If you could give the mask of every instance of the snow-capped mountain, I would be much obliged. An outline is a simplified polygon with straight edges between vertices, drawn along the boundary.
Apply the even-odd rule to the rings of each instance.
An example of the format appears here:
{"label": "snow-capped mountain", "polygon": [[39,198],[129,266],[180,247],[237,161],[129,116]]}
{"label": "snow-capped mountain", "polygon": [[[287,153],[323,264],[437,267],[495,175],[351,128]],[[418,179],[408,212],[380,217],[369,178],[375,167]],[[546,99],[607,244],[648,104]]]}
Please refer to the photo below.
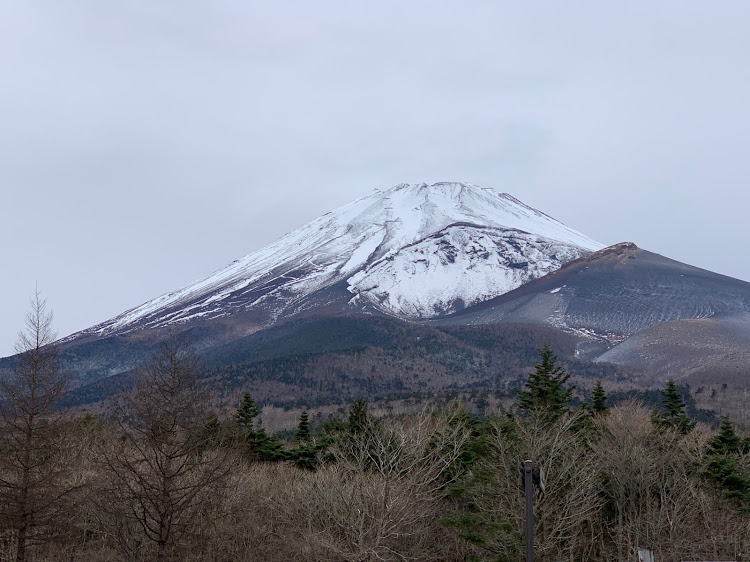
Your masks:
{"label": "snow-capped mountain", "polygon": [[[334,401],[346,397],[465,387],[496,389],[503,376],[507,382],[528,372],[520,358],[550,339],[563,354],[587,363],[585,372],[618,379],[658,382],[670,377],[702,384],[719,380],[747,380],[745,368],[750,357],[750,283],[695,268],[622,242],[607,248],[508,195],[466,183],[398,185],[369,195],[322,216],[202,280],[148,302],[103,323],[61,340],[61,362],[73,375],[74,403],[94,403],[122,390],[146,358],[163,342],[168,326],[186,338],[209,367],[211,380],[220,389],[246,387],[272,404],[290,404],[316,397]],[[510,358],[518,354],[500,374],[484,362]],[[454,361],[465,345],[472,360]],[[13,366],[11,358],[0,361],[0,374]],[[399,342],[399,353],[392,354],[394,342]]]}
{"label": "snow-capped mountain", "polygon": [[565,263],[601,248],[600,244],[505,193],[464,183],[401,184],[387,190],[375,192],[322,216],[293,231],[272,244],[238,260],[202,280],[148,302],[82,333],[103,336],[200,319],[212,319],[252,311],[263,311],[266,324],[323,305],[335,305],[347,309],[376,311],[404,319],[424,319],[442,316],[505,293],[559,268]]}

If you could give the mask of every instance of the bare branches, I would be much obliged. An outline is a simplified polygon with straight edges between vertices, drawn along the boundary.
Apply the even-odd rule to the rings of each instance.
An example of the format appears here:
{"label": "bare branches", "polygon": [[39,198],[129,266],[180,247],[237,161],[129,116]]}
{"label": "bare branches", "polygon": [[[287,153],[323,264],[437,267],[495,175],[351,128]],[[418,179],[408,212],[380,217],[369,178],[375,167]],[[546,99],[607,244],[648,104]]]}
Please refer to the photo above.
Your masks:
{"label": "bare branches", "polygon": [[0,499],[6,524],[15,530],[17,536],[16,561],[25,561],[27,544],[46,540],[58,527],[58,517],[65,500],[78,487],[67,482],[66,441],[61,434],[61,415],[56,408],[68,389],[67,379],[60,366],[59,351],[54,342],[56,336],[52,326],[52,313],[48,311],[45,301],[37,290],[32,297],[24,331],[20,332],[16,346],[17,364],[12,374],[0,382],[0,425],[5,453],[0,456]]}
{"label": "bare branches", "polygon": [[136,386],[132,393],[124,398],[118,409],[118,425],[123,438],[115,443],[105,443],[101,451],[104,467],[108,476],[102,484],[102,510],[109,515],[107,523],[121,539],[119,544],[127,552],[138,551],[142,545],[132,540],[134,526],[139,528],[146,540],[155,544],[157,560],[166,560],[171,556],[175,542],[187,529],[200,504],[211,500],[210,489],[220,483],[229,470],[225,452],[217,449],[208,451],[201,450],[204,416],[202,409],[207,402],[205,393],[198,384],[199,364],[191,349],[179,339],[171,337],[138,375]]}
{"label": "bare branches", "polygon": [[345,560],[414,560],[430,557],[430,552],[425,540],[436,519],[440,517],[439,507],[446,488],[452,480],[451,471],[468,436],[468,431],[462,423],[450,423],[436,415],[426,414],[398,423],[370,423],[353,438],[344,440],[333,447],[332,452],[335,462],[318,471],[314,478],[309,505],[316,510],[311,520],[313,535],[325,551]]}
{"label": "bare branches", "polygon": [[38,419],[39,416],[51,414],[67,391],[67,379],[61,369],[59,361],[59,350],[55,344],[56,334],[52,327],[53,315],[47,308],[46,302],[37,290],[30,301],[30,308],[26,316],[26,328],[19,333],[15,348],[17,354],[18,362],[12,377],[0,381],[0,391],[5,399],[5,406],[2,410],[2,416],[6,422],[14,425],[23,423],[20,419]]}

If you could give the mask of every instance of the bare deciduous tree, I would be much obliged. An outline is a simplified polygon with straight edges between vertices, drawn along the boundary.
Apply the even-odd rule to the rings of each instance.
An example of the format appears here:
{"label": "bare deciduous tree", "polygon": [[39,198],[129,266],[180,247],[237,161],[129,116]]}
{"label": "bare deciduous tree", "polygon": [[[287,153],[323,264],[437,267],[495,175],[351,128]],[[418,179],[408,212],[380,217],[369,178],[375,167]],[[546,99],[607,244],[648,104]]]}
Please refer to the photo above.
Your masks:
{"label": "bare deciduous tree", "polygon": [[155,545],[157,560],[166,560],[171,557],[174,544],[189,528],[195,516],[199,515],[201,505],[212,501],[210,490],[220,484],[229,470],[229,463],[225,462],[226,453],[218,448],[205,448],[204,433],[205,415],[203,409],[208,402],[205,391],[197,382],[200,369],[197,359],[187,344],[173,335],[138,375],[135,389],[117,407],[119,430],[123,439],[105,445],[102,454],[109,477],[103,487],[100,506],[108,516],[108,525],[117,537],[122,548],[130,554],[142,551],[145,543]]}
{"label": "bare deciduous tree", "polygon": [[551,422],[546,412],[538,416],[532,411],[530,417],[501,420],[495,423],[488,437],[490,454],[481,461],[478,471],[486,476],[477,480],[469,490],[469,499],[478,511],[482,523],[487,532],[479,548],[483,555],[511,559],[519,558],[523,541],[524,517],[524,493],[521,477],[521,468],[524,460],[530,459],[544,471],[545,490],[535,490],[534,509],[534,528],[535,550],[539,560],[598,560],[597,547],[600,543],[600,527],[597,521],[602,502],[598,494],[599,475],[595,461],[587,452],[586,439],[576,428],[582,423],[582,412],[562,415]]}
{"label": "bare deciduous tree", "polygon": [[595,420],[600,438],[592,443],[592,452],[602,473],[602,494],[607,502],[609,517],[602,517],[609,540],[613,544],[617,560],[629,560],[636,556],[638,548],[652,548],[660,561],[673,562],[684,560],[733,558],[738,554],[725,531],[734,524],[735,515],[729,505],[720,505],[697,473],[706,448],[707,436],[697,430],[685,435],[677,428],[658,428],[653,425],[650,412],[639,403],[629,402],[612,408],[609,415]]}
{"label": "bare deciduous tree", "polygon": [[3,450],[0,456],[0,501],[6,525],[16,533],[16,561],[21,562],[26,559],[27,546],[43,542],[56,534],[66,498],[77,486],[66,481],[65,440],[60,431],[63,418],[57,407],[68,389],[67,379],[60,365],[58,348],[55,344],[56,335],[52,326],[53,318],[38,290],[33,295],[26,318],[26,328],[21,331],[16,345],[17,363],[12,373],[0,381],[0,421]]}
{"label": "bare deciduous tree", "polygon": [[436,415],[424,414],[400,422],[370,423],[350,439],[344,440],[330,449],[337,462],[324,467],[314,474],[307,507],[314,509],[314,514],[303,515],[302,519],[309,529],[309,535],[331,559],[359,561],[430,559],[429,542],[435,542],[431,534],[442,514],[441,507],[446,488],[452,480],[454,466],[470,433],[460,420],[447,421]]}

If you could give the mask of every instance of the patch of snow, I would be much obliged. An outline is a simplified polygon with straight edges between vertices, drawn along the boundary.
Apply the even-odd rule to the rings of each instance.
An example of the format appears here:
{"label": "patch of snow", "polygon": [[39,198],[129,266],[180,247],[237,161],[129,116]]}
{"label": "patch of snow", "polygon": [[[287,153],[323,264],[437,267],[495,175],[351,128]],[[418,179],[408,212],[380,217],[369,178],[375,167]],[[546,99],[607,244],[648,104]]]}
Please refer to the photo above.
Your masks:
{"label": "patch of snow", "polygon": [[360,306],[365,302],[386,312],[408,318],[425,318],[507,292],[531,279],[553,271],[566,262],[604,246],[505,193],[464,183],[401,184],[385,191],[376,191],[322,216],[293,231],[273,243],[188,286],[150,301],[86,331],[106,334],[215,314],[225,314],[255,306],[273,307],[272,314],[276,317],[317,291],[345,280]]}
{"label": "patch of snow", "polygon": [[558,268],[564,263],[581,256],[586,251],[548,239],[511,230],[483,228],[462,225],[450,227],[433,236],[405,248],[361,270],[348,279],[349,290],[389,313],[410,318],[429,318],[449,313],[508,292],[535,278],[541,277]]}

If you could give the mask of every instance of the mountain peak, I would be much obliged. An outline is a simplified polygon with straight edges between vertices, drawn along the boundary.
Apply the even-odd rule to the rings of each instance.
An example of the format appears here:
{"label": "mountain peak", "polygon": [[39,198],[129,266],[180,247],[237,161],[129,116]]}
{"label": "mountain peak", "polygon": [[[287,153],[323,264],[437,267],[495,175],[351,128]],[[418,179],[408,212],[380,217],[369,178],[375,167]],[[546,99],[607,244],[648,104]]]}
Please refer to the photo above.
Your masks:
{"label": "mountain peak", "polygon": [[376,188],[374,192],[386,195],[396,192],[407,192],[417,196],[429,197],[439,196],[448,197],[456,199],[472,195],[476,196],[484,192],[488,192],[494,196],[506,199],[514,203],[523,206],[527,206],[508,193],[500,192],[490,187],[486,187],[480,186],[466,182],[454,181],[428,183],[424,182],[414,183],[401,183],[387,189],[382,189]]}
{"label": "mountain peak", "polygon": [[[603,248],[581,258],[581,261],[592,262],[602,260],[621,260],[635,259],[640,249],[635,243],[629,242],[621,242]],[[572,266],[572,262],[566,265]]]}
{"label": "mountain peak", "polygon": [[250,312],[263,316],[261,322],[269,323],[321,306],[376,312],[412,319],[440,316],[503,293],[554,270],[569,261],[600,249],[602,245],[505,193],[463,182],[442,182],[436,183],[400,184],[386,190],[374,192],[326,214],[293,231],[267,247],[232,262],[229,266],[198,282],[148,302],[86,332],[100,335],[199,319],[204,320]]}

